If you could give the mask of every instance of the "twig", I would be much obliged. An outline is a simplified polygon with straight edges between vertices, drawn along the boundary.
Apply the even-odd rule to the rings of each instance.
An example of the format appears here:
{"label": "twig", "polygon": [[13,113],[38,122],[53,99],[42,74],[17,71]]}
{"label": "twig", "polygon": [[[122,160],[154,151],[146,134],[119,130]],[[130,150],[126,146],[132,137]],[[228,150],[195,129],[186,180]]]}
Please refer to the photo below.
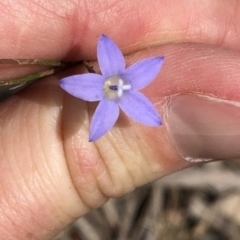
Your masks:
{"label": "twig", "polygon": [[13,65],[11,64],[23,65],[37,65],[50,66],[57,67],[66,66],[70,66],[74,64],[72,63],[64,62],[53,60],[49,60],[31,59],[0,59],[0,64],[6,64]]}
{"label": "twig", "polygon": [[10,85],[21,84],[38,79],[43,77],[48,76],[57,72],[61,70],[63,70],[63,68],[54,68],[50,69],[47,70],[43,71],[42,71],[28,75],[27,76],[15,79],[7,80],[0,80],[0,86],[6,86]]}

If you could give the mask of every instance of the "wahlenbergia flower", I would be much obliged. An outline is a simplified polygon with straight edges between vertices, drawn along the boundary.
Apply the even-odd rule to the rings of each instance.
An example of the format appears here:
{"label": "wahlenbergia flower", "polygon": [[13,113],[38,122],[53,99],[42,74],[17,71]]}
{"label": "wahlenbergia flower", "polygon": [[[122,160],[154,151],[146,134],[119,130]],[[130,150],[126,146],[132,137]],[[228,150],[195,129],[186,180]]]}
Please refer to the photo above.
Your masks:
{"label": "wahlenbergia flower", "polygon": [[163,64],[164,57],[152,57],[138,62],[125,69],[125,63],[124,58],[120,50],[112,40],[105,35],[101,35],[98,43],[97,54],[98,61],[102,75],[91,73],[76,75],[64,78],[60,82],[60,86],[71,95],[89,102],[100,101],[94,114],[92,120],[90,127],[90,134],[89,141],[94,141],[102,136],[113,127],[119,116],[119,107],[130,117],[139,122],[149,126],[157,126],[161,125],[161,120],[156,110],[151,102],[141,93],[136,91],[143,88],[151,82],[157,75]]}

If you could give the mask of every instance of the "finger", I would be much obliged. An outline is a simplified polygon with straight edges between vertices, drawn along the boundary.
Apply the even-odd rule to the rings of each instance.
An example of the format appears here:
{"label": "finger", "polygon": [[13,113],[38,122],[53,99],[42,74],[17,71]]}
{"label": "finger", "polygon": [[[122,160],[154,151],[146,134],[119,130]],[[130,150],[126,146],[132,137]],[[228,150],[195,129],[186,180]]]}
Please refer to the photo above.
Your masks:
{"label": "finger", "polygon": [[[28,239],[30,235],[40,239],[49,238],[65,227],[72,221],[81,216],[93,208],[99,207],[110,197],[119,197],[132,191],[137,187],[155,180],[165,175],[191,165],[192,163],[184,160],[173,141],[169,137],[169,126],[172,120],[165,115],[170,111],[167,104],[174,94],[202,93],[208,96],[214,96],[217,100],[224,99],[239,101],[239,71],[240,57],[238,53],[221,48],[192,44],[179,44],[159,47],[147,50],[129,57],[129,62],[154,55],[164,53],[167,62],[154,82],[144,90],[145,95],[153,101],[163,118],[163,127],[156,128],[146,127],[128,118],[122,113],[117,123],[105,136],[93,143],[88,143],[90,120],[96,108],[96,104],[88,104],[65,93],[59,88],[57,76],[42,81],[1,104],[0,111],[0,150],[2,162],[0,179],[2,192],[0,208],[2,217],[0,221],[1,233],[7,239],[14,234],[19,239]],[[204,118],[205,125],[215,126],[226,114],[225,110],[218,121],[213,121],[209,118]],[[239,120],[238,107],[234,118]],[[233,125],[238,135],[238,125]],[[197,111],[194,118],[198,119]],[[205,116],[201,111],[201,117]]]}
{"label": "finger", "polygon": [[118,1],[108,0],[97,4],[95,0],[87,1],[74,0],[68,1],[62,1],[60,5],[58,0],[51,0],[46,3],[37,1],[31,1],[19,0],[15,1],[3,0],[0,5],[1,17],[0,29],[2,34],[0,50],[0,54],[6,58],[31,58],[54,59],[62,59],[67,56],[71,59],[91,59],[96,57],[96,44],[98,36],[103,33],[108,35],[127,53],[148,47],[160,45],[172,42],[198,42],[224,46],[237,49],[240,47],[239,41],[240,33],[238,26],[240,15],[239,0],[203,0],[197,1],[181,0],[177,2],[174,0],[167,0],[161,1],[149,0],[139,1],[137,8],[135,0],[130,2],[126,0]]}
{"label": "finger", "polygon": [[1,217],[0,226],[1,239],[51,239],[66,223],[74,220],[80,213],[78,208],[73,210],[71,206],[82,208],[77,194],[68,173],[67,165],[64,156],[64,151],[62,147],[61,136],[60,116],[62,101],[62,95],[59,90],[55,96],[56,85],[51,83],[51,79],[48,79],[47,86],[41,85],[41,91],[31,89],[28,94],[21,97],[13,97],[5,102],[1,102],[0,119],[1,138],[0,145],[1,166],[0,187],[1,194],[0,207]]}
{"label": "finger", "polygon": [[[92,196],[88,193],[84,196],[87,188],[98,188],[100,193],[106,196],[116,197],[131,191],[136,187],[158,178],[164,175],[190,165],[190,162],[182,161],[181,153],[179,149],[179,142],[173,142],[171,137],[172,117],[168,115],[171,109],[169,105],[176,94],[180,95],[196,95],[200,94],[213,97],[217,103],[222,99],[231,100],[230,108],[234,107],[234,115],[230,115],[231,111],[220,104],[214,106],[210,113],[205,108],[198,112],[190,113],[189,127],[195,130],[198,126],[190,125],[192,119],[205,124],[201,126],[203,132],[213,128],[209,140],[216,135],[222,137],[217,143],[223,145],[227,135],[234,134],[222,152],[227,151],[224,158],[234,156],[240,157],[239,140],[239,121],[240,111],[237,103],[240,99],[239,94],[240,87],[239,78],[240,55],[233,51],[201,44],[176,44],[147,50],[129,56],[129,62],[134,62],[145,57],[162,53],[165,55],[165,65],[155,81],[147,87],[143,91],[158,108],[164,121],[161,128],[152,128],[143,126],[128,118],[122,113],[117,124],[112,130],[93,145],[87,143],[89,132],[88,122],[96,108],[95,104],[85,105],[80,101],[67,95],[63,107],[63,134],[65,148],[66,158],[70,159],[69,168],[78,190],[85,202],[91,203]],[[210,159],[219,160],[219,155],[215,153],[221,151],[217,147],[211,150]],[[202,147],[199,157],[194,155],[196,161],[201,157],[203,162],[207,155],[206,150]],[[231,153],[230,144],[235,146]],[[187,139],[187,132],[181,136]],[[79,127],[79,122],[85,126],[83,128]],[[182,105],[183,110],[189,108]],[[232,121],[227,125],[225,121]],[[228,119],[223,118],[227,115]]]}

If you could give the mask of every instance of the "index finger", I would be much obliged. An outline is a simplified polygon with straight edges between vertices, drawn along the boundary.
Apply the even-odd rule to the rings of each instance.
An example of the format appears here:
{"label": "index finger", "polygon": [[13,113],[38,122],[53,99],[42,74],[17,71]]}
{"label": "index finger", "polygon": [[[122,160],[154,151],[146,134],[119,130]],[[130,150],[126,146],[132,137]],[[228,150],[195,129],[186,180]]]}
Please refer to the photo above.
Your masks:
{"label": "index finger", "polygon": [[95,59],[95,49],[98,36],[103,33],[109,35],[123,49],[124,53],[128,53],[152,46],[175,42],[193,42],[213,44],[238,49],[240,48],[240,44],[238,40],[240,36],[240,31],[237,26],[240,19],[240,13],[239,0],[201,0],[197,1],[191,0],[180,0],[176,2],[175,0],[151,0],[133,1],[123,0],[119,1],[111,0],[96,2],[95,0],[85,1],[80,0],[62,1],[55,0],[43,1],[37,1],[15,0],[17,1],[3,0],[0,5],[1,19],[0,27],[1,33],[1,37],[0,54],[5,58],[27,58],[60,59],[67,57],[71,59]]}

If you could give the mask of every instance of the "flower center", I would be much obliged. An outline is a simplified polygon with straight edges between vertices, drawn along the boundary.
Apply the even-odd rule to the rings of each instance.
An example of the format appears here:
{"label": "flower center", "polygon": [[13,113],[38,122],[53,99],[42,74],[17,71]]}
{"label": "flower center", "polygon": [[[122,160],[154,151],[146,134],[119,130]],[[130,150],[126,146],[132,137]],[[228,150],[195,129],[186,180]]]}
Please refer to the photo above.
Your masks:
{"label": "flower center", "polygon": [[126,82],[125,80],[118,76],[111,76],[105,80],[104,87],[104,96],[109,99],[111,100],[115,100],[121,98],[123,94],[123,91],[131,89],[131,85]]}

